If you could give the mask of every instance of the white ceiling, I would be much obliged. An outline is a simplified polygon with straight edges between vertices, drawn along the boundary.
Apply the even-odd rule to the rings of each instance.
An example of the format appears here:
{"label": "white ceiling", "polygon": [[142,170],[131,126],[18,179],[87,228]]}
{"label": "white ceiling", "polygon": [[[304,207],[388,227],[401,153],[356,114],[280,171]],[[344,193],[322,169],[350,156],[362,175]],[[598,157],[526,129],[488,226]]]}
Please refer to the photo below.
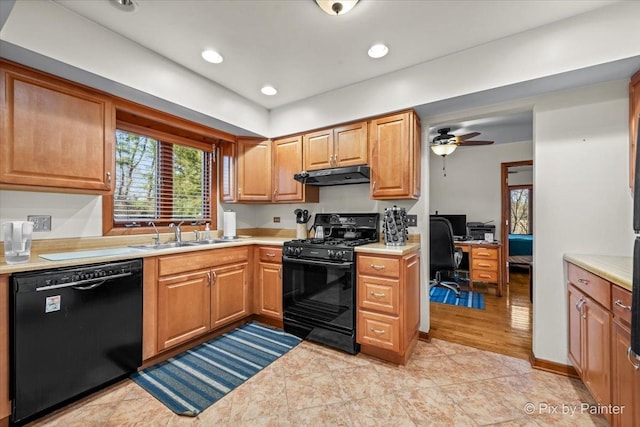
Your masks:
{"label": "white ceiling", "polygon": [[[75,0],[54,0],[59,4],[213,81],[266,108],[270,109],[408,67],[602,7],[615,2],[610,0],[546,1],[472,1],[362,0],[345,16],[329,16],[318,8],[313,0],[186,0],[177,1],[134,0],[139,7],[133,12],[123,12],[112,5],[110,0],[79,1]],[[370,59],[366,53],[371,44],[384,41],[390,48],[390,54],[379,60]],[[224,57],[224,63],[216,65],[204,62],[200,55],[204,48],[216,48]],[[260,93],[260,87],[270,83],[280,91],[275,97],[268,97]]]}

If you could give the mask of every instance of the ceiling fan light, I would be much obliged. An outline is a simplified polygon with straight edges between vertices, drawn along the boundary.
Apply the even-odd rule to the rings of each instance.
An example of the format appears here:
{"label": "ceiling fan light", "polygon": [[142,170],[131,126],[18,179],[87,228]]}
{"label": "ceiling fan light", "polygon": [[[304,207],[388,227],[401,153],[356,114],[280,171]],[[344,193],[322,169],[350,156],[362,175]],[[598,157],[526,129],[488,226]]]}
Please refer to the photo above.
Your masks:
{"label": "ceiling fan light", "polygon": [[437,155],[442,156],[446,156],[452,153],[456,150],[457,146],[455,143],[439,143],[441,144],[435,143],[437,144],[432,144],[430,147],[433,152]]}
{"label": "ceiling fan light", "polygon": [[315,0],[316,4],[325,12],[330,15],[336,16],[339,15],[343,15],[347,13],[357,4],[359,0]]}

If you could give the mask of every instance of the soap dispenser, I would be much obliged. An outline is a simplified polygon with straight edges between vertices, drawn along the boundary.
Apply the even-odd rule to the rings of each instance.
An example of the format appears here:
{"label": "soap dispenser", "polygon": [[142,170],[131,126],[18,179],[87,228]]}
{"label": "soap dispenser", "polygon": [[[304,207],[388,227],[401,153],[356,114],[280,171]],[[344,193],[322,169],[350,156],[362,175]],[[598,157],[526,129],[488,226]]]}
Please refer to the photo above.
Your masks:
{"label": "soap dispenser", "polygon": [[203,240],[212,240],[211,235],[209,224],[210,223],[206,223],[205,229],[204,232],[204,236]]}

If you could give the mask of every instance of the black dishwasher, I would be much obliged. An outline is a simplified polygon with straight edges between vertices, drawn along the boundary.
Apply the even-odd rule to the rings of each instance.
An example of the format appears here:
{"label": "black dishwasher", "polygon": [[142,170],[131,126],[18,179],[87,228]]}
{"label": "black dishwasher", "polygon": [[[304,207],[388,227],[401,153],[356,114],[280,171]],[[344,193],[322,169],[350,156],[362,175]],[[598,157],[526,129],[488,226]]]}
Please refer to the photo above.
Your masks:
{"label": "black dishwasher", "polygon": [[123,377],[137,369],[142,363],[142,260],[136,260],[88,265],[14,274],[11,279],[10,293],[11,333],[11,374],[12,422],[22,423],[102,385]]}

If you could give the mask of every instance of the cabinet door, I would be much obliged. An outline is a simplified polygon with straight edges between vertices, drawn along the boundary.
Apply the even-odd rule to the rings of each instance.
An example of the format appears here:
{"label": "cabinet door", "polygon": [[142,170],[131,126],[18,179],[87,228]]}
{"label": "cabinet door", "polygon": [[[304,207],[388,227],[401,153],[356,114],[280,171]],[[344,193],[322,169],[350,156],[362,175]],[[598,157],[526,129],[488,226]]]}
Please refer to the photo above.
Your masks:
{"label": "cabinet door", "polygon": [[580,376],[582,376],[582,323],[581,306],[584,302],[584,297],[581,292],[580,292],[572,286],[568,286],[568,312],[569,316],[568,320],[569,334],[569,356],[573,363],[574,367]]}
{"label": "cabinet door", "polygon": [[219,162],[220,166],[219,191],[220,202],[236,202],[236,146],[233,142],[223,141],[219,148]]}
{"label": "cabinet door", "polygon": [[250,314],[248,279],[247,275],[248,271],[248,262],[239,264],[217,268],[212,270],[211,317],[211,327],[216,328],[223,325],[242,318]]}
{"label": "cabinet door", "polygon": [[263,315],[282,320],[283,315],[282,310],[282,265],[273,263],[259,262],[257,279],[258,283],[258,302],[257,313]]}
{"label": "cabinet door", "polygon": [[411,187],[412,177],[410,176],[411,170],[412,154],[410,150],[410,136],[409,127],[410,113],[403,113],[372,120],[370,124],[369,136],[371,175],[371,197],[379,199],[396,199],[413,197]]}
{"label": "cabinet door", "polygon": [[115,137],[115,111],[113,103],[105,96],[49,76],[6,64],[0,64],[0,120],[2,124],[0,134],[0,185],[4,188],[29,188],[45,191],[58,191],[101,194],[112,193],[113,164]]}
{"label": "cabinet door", "polygon": [[293,175],[302,171],[302,157],[303,153],[302,136],[297,136],[274,141],[274,163],[275,169],[273,173],[274,179],[274,201],[303,201],[303,185],[293,179]]}
{"label": "cabinet door", "polygon": [[209,270],[164,277],[158,280],[158,312],[157,316],[158,332],[158,350],[163,350],[189,340],[208,331],[210,327],[210,273]]}
{"label": "cabinet door", "polygon": [[304,146],[304,170],[309,171],[334,167],[333,157],[334,153],[333,148],[333,129],[328,129],[307,134],[303,136]]}
{"label": "cabinet door", "polygon": [[612,325],[612,404],[619,407],[624,407],[623,413],[613,416],[613,425],[617,427],[633,427],[638,419],[640,421],[640,371],[634,369],[627,357],[627,351],[630,345],[630,332],[628,328],[615,320]]}
{"label": "cabinet door", "polygon": [[238,182],[237,193],[237,201],[271,201],[272,197],[272,185],[271,172],[272,168],[271,141],[256,142],[256,140],[250,140],[238,139],[237,144],[237,166],[238,170],[237,177]]}
{"label": "cabinet door", "polygon": [[610,345],[611,313],[589,298],[583,307],[584,333],[583,337],[584,341],[583,366],[584,381],[595,399],[602,404],[609,404],[611,396],[610,381],[610,371],[611,367],[610,356]]}
{"label": "cabinet door", "polygon": [[334,129],[334,165],[342,167],[367,164],[368,160],[368,155],[367,126],[366,122],[363,122],[354,124],[342,126]]}

